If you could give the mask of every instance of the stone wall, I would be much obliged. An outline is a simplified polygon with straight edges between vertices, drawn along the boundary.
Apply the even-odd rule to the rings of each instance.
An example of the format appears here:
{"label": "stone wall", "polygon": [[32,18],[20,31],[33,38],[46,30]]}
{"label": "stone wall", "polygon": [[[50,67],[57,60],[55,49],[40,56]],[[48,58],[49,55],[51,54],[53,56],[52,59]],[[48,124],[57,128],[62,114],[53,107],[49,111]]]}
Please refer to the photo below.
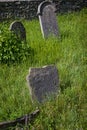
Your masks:
{"label": "stone wall", "polygon": [[87,7],[87,0],[62,0],[59,2],[55,1],[57,10],[57,12],[63,13],[68,12],[76,11],[80,11],[82,8]]}
{"label": "stone wall", "polygon": [[8,19],[11,18],[9,19],[22,18],[31,19],[35,17],[36,17],[37,11],[38,6],[41,1],[11,1],[7,2],[0,2],[0,20],[3,19]]}
{"label": "stone wall", "polygon": [[[25,0],[27,1],[17,0],[18,1],[14,0],[5,1],[1,0],[3,1],[0,0],[0,20],[9,19],[23,18],[24,19],[32,19],[36,17],[37,17],[37,9],[39,4],[43,1],[45,0]],[[71,11],[75,10],[73,11],[79,10],[84,7],[87,7],[87,0],[60,0],[62,1],[58,0],[54,0],[52,1],[56,4],[57,12],[63,13],[66,12]]]}

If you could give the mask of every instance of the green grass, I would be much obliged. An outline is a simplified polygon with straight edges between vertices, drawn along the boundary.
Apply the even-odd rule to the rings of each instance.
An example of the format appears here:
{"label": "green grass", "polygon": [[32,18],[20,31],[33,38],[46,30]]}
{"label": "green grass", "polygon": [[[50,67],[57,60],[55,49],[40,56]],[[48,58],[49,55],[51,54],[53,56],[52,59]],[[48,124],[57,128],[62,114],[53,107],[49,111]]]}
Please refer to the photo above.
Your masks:
{"label": "green grass", "polygon": [[[34,111],[38,106],[40,110],[40,114],[36,119],[33,124],[30,125],[30,129],[35,128],[35,130],[87,130],[87,9],[85,9],[80,12],[69,14],[62,15],[58,15],[58,24],[60,32],[60,37],[58,38],[51,37],[47,39],[43,39],[42,36],[40,29],[39,21],[38,20],[28,21],[22,21],[26,29],[27,35],[27,42],[34,53],[32,53],[30,57],[25,61],[20,64],[16,64],[14,65],[12,64],[9,66],[5,64],[1,64],[0,67],[0,122],[3,121],[12,120],[25,114]],[[60,86],[61,89],[60,93],[54,101],[52,98],[52,100],[40,105],[36,103],[32,104],[29,93],[29,91],[26,79],[29,69],[29,67],[41,67],[45,65],[49,65],[50,64],[55,64],[57,67],[59,72]],[[7,25],[8,26],[10,25],[10,21]],[[4,25],[4,23],[0,23],[2,25]]]}

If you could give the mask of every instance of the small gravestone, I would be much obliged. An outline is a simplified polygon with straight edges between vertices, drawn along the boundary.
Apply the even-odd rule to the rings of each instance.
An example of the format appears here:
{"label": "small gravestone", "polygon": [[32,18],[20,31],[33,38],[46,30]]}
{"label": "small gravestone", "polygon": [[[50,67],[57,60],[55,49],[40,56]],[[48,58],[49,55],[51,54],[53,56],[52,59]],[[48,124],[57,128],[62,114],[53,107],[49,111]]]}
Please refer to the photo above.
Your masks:
{"label": "small gravestone", "polygon": [[50,96],[58,94],[59,86],[59,82],[58,71],[56,67],[57,66],[51,65],[47,66],[45,66],[41,68],[30,68],[29,72],[29,76],[28,74],[27,79],[29,87],[30,93],[32,100],[32,101],[36,100],[41,103],[42,102],[46,100],[46,98],[48,98]]}
{"label": "small gravestone", "polygon": [[56,11],[55,7],[53,3],[48,1],[46,1],[42,2],[38,7],[38,10],[37,15],[38,13],[41,28],[42,33],[44,38],[46,38],[52,35],[57,37],[59,35],[57,22],[56,17],[55,11]]}
{"label": "small gravestone", "polygon": [[26,41],[26,31],[22,23],[18,21],[13,21],[15,22],[12,22],[9,29],[14,32],[19,39]]}

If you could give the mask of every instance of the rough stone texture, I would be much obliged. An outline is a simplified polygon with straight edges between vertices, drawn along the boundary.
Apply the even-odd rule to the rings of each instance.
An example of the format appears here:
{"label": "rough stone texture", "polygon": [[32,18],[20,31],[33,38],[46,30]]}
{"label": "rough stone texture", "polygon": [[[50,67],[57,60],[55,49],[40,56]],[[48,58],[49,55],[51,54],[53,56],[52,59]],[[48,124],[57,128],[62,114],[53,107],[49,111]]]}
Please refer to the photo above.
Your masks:
{"label": "rough stone texture", "polygon": [[56,19],[55,10],[56,12],[55,6],[50,2],[44,1],[46,2],[42,2],[38,7],[38,12],[40,24],[43,37],[46,38],[52,35],[52,36],[56,36],[57,38],[58,34],[58,27]]}
{"label": "rough stone texture", "polygon": [[42,101],[46,100],[46,95],[48,98],[50,94],[50,97],[53,93],[54,95],[58,94],[59,86],[59,82],[58,71],[56,67],[57,66],[51,65],[47,66],[45,66],[41,68],[30,68],[29,73],[29,75],[27,77],[28,85],[29,83],[30,94],[32,98],[32,101],[36,100],[40,102],[44,102]]}
{"label": "rough stone texture", "polygon": [[[14,19],[19,18],[29,19],[29,20],[37,17],[37,13],[38,5],[43,1],[45,0],[0,0],[0,20],[10,19]],[[87,7],[87,0],[54,0],[52,1],[56,4],[57,12],[63,13],[68,12],[79,10],[84,7]]]}
{"label": "rough stone texture", "polygon": [[34,1],[30,0],[25,0],[27,1],[19,0],[10,0],[8,1],[0,1],[0,19],[1,21],[7,19],[21,19],[19,18],[24,19],[28,19],[29,20],[37,17],[37,11],[38,5],[39,5],[41,1],[44,1],[42,0],[32,0]]}
{"label": "rough stone texture", "polygon": [[19,39],[26,41],[26,31],[22,23],[18,21],[13,21],[15,22],[12,22],[9,29],[14,32]]}

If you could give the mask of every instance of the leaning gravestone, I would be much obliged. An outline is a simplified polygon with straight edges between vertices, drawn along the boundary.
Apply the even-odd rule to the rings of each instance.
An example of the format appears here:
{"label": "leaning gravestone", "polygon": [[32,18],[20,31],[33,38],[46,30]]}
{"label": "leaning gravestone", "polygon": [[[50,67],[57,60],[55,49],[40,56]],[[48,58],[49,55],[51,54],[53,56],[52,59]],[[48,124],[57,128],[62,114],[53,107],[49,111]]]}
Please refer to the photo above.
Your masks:
{"label": "leaning gravestone", "polygon": [[56,67],[57,66],[51,65],[48,66],[45,66],[41,68],[30,68],[29,73],[28,77],[27,75],[27,80],[29,87],[30,93],[32,100],[32,101],[36,101],[35,100],[41,103],[42,102],[48,99],[45,98],[50,98],[48,97],[54,95],[58,94],[59,86],[59,82],[58,71]]}
{"label": "leaning gravestone", "polygon": [[26,41],[26,31],[22,23],[18,21],[13,21],[15,22],[12,22],[9,29],[14,32],[19,39]]}
{"label": "leaning gravestone", "polygon": [[38,10],[37,15],[38,13],[41,28],[42,33],[44,38],[46,38],[50,36],[51,35],[58,37],[57,36],[59,35],[58,26],[57,24],[55,11],[56,11],[54,4],[51,2],[46,1],[42,2],[38,7]]}

